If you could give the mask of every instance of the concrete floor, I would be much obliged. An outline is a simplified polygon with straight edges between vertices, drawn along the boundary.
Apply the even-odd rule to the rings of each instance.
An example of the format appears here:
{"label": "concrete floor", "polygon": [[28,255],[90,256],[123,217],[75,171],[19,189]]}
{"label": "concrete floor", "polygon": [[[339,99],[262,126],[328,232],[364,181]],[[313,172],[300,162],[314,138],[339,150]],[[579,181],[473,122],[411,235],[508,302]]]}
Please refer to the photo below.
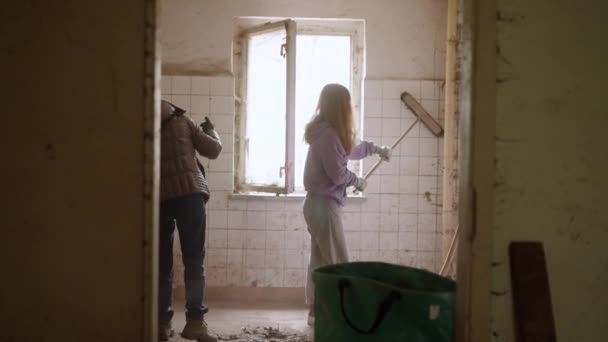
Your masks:
{"label": "concrete floor", "polygon": [[[206,303],[210,309],[205,318],[212,333],[231,341],[263,342],[270,341],[303,341],[312,341],[312,329],[306,324],[307,310],[304,304],[300,305],[276,303],[243,303],[224,301],[211,301]],[[178,335],[185,324],[184,302],[176,302],[174,308],[173,328]],[[276,329],[290,336],[284,338],[278,337],[268,338],[252,333],[253,329],[263,333],[265,328]],[[176,337],[171,341],[182,341],[180,337]],[[244,327],[248,333],[242,332]]]}

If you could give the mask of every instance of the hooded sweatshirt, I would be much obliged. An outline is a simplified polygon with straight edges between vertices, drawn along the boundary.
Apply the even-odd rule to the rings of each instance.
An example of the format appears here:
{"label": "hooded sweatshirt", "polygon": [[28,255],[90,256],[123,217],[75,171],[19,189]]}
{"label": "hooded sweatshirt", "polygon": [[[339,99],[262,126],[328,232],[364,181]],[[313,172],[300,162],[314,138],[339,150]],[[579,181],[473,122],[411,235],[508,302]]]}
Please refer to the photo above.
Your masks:
{"label": "hooded sweatshirt", "polygon": [[355,184],[358,175],[347,169],[347,164],[348,160],[359,160],[372,155],[376,146],[371,142],[363,141],[353,148],[349,156],[346,152],[335,129],[327,123],[322,123],[312,131],[312,142],[309,148],[305,164],[304,175],[304,187],[308,194],[318,195],[330,198],[343,207],[346,196],[346,188]]}
{"label": "hooded sweatshirt", "polygon": [[202,156],[211,159],[217,158],[222,150],[222,145],[218,135],[214,129],[204,131],[182,112],[171,119],[171,112],[163,108],[161,115],[162,124],[161,133],[161,172],[160,197],[161,201],[191,194],[200,193],[208,197],[208,190],[207,181],[196,163],[196,151]]}

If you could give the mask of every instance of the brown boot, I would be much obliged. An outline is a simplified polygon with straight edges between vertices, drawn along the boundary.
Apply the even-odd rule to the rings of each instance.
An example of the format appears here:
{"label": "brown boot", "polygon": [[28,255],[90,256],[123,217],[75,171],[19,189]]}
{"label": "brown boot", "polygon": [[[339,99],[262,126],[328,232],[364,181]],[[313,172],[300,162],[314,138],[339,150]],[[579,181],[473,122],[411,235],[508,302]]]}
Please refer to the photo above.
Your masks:
{"label": "brown boot", "polygon": [[202,320],[188,320],[181,334],[182,338],[190,340],[196,340],[199,342],[216,342],[218,338],[213,335],[209,334],[207,325],[205,321],[201,319]]}
{"label": "brown boot", "polygon": [[174,331],[171,327],[171,321],[159,321],[158,330],[158,340],[162,342],[167,341],[174,335]]}

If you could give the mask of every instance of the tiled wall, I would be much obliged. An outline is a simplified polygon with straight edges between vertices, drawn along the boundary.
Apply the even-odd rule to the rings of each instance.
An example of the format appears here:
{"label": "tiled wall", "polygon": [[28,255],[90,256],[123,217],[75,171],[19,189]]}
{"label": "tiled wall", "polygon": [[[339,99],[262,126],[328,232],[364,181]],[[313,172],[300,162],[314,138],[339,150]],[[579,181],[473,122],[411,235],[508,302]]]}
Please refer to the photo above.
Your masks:
{"label": "tiled wall", "polygon": [[[221,136],[224,147],[221,157],[213,161],[204,160],[212,193],[208,208],[208,229],[206,266],[208,286],[245,286],[300,287],[304,285],[310,243],[302,213],[302,198],[229,198],[232,190],[233,138],[233,80],[229,77],[204,77],[162,76],[162,97],[188,110],[196,123],[202,122],[205,115],[210,117]],[[351,260],[375,260],[414,266],[436,271],[441,265],[441,218],[440,201],[442,139],[434,137],[427,128],[418,124],[394,151],[391,162],[383,164],[370,179],[365,200],[351,198],[345,208],[344,223]],[[366,80],[365,85],[364,114],[364,139],[389,146],[416,118],[399,100],[401,92],[408,91],[442,124],[442,81],[411,80]],[[176,239],[176,284],[183,284],[183,268],[178,244]],[[371,156],[364,163],[365,171],[377,160]]]}

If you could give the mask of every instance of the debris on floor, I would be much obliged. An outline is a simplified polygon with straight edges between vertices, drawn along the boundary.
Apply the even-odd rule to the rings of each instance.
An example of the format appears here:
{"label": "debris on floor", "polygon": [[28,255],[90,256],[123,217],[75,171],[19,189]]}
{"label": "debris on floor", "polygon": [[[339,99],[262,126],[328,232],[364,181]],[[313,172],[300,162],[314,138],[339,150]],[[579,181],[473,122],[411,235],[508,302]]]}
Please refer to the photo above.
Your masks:
{"label": "debris on floor", "polygon": [[243,327],[240,334],[218,335],[218,341],[253,342],[312,342],[312,337],[305,333],[301,332],[282,331],[271,327],[254,327],[256,328]]}

